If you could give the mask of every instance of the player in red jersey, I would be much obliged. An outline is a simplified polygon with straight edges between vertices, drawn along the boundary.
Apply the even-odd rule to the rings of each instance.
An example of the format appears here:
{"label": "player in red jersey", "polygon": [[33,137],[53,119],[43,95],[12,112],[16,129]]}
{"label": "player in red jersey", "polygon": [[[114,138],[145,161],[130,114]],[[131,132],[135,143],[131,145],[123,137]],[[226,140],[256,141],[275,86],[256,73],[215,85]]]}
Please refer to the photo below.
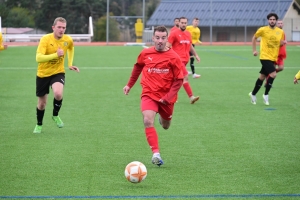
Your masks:
{"label": "player in red jersey", "polygon": [[137,59],[137,61],[133,68],[130,78],[127,84],[123,89],[124,94],[127,95],[138,79],[141,73],[142,74],[141,79],[142,92],[141,97],[141,108],[146,137],[153,154],[152,159],[152,163],[159,166],[163,164],[160,154],[158,142],[158,135],[154,125],[155,117],[158,112],[159,114],[159,121],[163,128],[167,129],[170,127],[174,106],[177,99],[178,92],[182,85],[183,80],[183,76],[181,68],[181,60],[174,50],[165,48],[166,46],[168,35],[167,29],[163,26],[154,27],[154,31],[152,39],[155,46],[142,50]]}
{"label": "player in red jersey", "polygon": [[197,101],[198,101],[200,97],[198,96],[194,96],[192,90],[188,81],[188,72],[186,68],[186,64],[189,62],[190,56],[190,52],[191,52],[199,63],[200,59],[195,51],[192,45],[192,40],[190,32],[186,31],[187,22],[187,18],[183,17],[181,17],[179,21],[179,29],[172,31],[168,39],[167,48],[172,48],[178,54],[181,59],[182,63],[182,69],[184,78],[183,82],[183,86],[187,94],[190,99],[190,103],[193,104]]}
{"label": "player in red jersey", "polygon": [[179,18],[175,18],[174,21],[174,25],[170,30],[170,34],[171,32],[171,31],[179,29]]}
{"label": "player in red jersey", "polygon": [[[277,62],[276,60],[276,64],[278,67],[276,68],[276,72],[279,72],[283,70],[284,68],[284,58],[285,60],[287,55],[286,52],[286,40],[285,35],[284,33],[284,38],[285,44],[280,47]],[[277,23],[277,27],[281,29],[283,29],[283,25],[284,25],[282,20],[278,20]]]}

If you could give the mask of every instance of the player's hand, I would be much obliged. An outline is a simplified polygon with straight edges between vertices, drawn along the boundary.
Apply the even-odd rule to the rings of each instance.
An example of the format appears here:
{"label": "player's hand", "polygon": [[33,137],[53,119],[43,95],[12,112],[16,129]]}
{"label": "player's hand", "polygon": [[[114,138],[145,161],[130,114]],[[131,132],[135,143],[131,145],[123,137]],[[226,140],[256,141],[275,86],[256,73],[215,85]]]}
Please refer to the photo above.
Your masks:
{"label": "player's hand", "polygon": [[195,57],[198,63],[200,62],[200,58],[197,54]]}
{"label": "player's hand", "polygon": [[70,66],[69,69],[74,71],[79,72],[80,71],[78,67],[74,66]]}
{"label": "player's hand", "polygon": [[280,42],[280,46],[286,45],[287,43],[287,41],[285,40],[281,40]]}
{"label": "player's hand", "polygon": [[57,51],[58,58],[59,57],[60,57],[64,56],[64,52],[62,48],[61,50],[60,46]]}
{"label": "player's hand", "polygon": [[253,51],[253,55],[256,56],[258,55],[257,51]]}
{"label": "player's hand", "polygon": [[295,76],[294,79],[294,84],[298,84],[298,80]]}
{"label": "player's hand", "polygon": [[169,104],[165,101],[166,100],[161,99],[160,98],[159,102],[165,105]]}
{"label": "player's hand", "polygon": [[4,49],[7,49],[8,45],[5,44],[4,47]]}
{"label": "player's hand", "polygon": [[124,94],[127,95],[129,94],[131,88],[130,87],[126,85],[123,89]]}
{"label": "player's hand", "polygon": [[166,45],[164,49],[164,51],[167,51],[172,48]]}

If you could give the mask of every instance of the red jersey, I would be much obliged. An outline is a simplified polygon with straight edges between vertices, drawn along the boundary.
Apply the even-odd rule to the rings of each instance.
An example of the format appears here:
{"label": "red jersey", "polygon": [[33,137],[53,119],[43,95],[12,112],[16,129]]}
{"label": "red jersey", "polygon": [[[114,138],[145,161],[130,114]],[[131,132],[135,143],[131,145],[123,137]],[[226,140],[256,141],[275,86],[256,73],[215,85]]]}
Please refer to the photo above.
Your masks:
{"label": "red jersey", "polygon": [[170,33],[175,30],[180,29],[176,26],[174,26],[170,29]]}
{"label": "red jersey", "polygon": [[[278,57],[280,57],[284,59],[286,58],[286,45],[284,45],[280,47]],[[285,39],[285,33],[284,35],[284,41]]]}
{"label": "red jersey", "polygon": [[[143,49],[138,58],[131,76],[129,81],[127,85],[131,88],[135,82],[138,78],[137,74],[142,72],[141,83],[142,88],[142,92],[141,96],[148,96],[154,100],[158,101],[168,93],[169,93],[173,83],[179,79],[183,79],[183,76],[181,68],[181,61],[178,55],[171,49],[167,51],[161,52],[157,51],[154,46],[150,48]],[[175,103],[177,99],[177,92],[169,101],[169,103]]]}
{"label": "red jersey", "polygon": [[172,49],[178,54],[182,61],[183,62],[188,63],[188,62],[190,58],[190,54],[189,54],[192,42],[191,35],[189,31],[183,31],[180,29],[179,29],[171,32],[169,37],[168,38],[168,42],[172,44]]}

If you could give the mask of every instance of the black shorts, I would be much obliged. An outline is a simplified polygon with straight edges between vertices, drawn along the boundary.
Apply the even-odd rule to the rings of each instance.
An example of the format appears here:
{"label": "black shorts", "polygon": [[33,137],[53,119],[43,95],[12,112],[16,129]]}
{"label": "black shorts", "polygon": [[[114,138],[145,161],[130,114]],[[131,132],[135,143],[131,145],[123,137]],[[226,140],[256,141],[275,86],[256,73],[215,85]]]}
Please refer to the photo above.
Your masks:
{"label": "black shorts", "polygon": [[[189,52],[190,56],[194,56],[191,51]],[[196,47],[194,46],[196,45],[192,44],[193,47]]]}
{"label": "black shorts", "polygon": [[49,94],[50,86],[52,86],[53,83],[58,82],[62,83],[64,86],[65,82],[65,73],[61,73],[50,76],[42,78],[37,76],[36,79],[36,95],[37,97],[41,97],[45,95],[45,94]]}
{"label": "black shorts", "polygon": [[276,71],[275,64],[275,62],[270,60],[260,60],[260,61],[262,65],[262,67],[260,71],[260,74],[265,74],[263,75],[267,76],[271,73],[275,71]]}

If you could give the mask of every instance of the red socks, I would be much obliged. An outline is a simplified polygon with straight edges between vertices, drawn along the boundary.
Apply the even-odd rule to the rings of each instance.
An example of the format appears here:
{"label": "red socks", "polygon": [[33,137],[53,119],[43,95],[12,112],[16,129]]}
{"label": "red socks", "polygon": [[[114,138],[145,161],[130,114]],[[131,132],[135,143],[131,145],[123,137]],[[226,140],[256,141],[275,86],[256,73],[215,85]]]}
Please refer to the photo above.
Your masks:
{"label": "red socks", "polygon": [[183,86],[188,96],[189,97],[193,96],[192,90],[190,86],[189,82],[185,82],[184,84],[183,82]]}
{"label": "red socks", "polygon": [[155,128],[153,127],[148,127],[150,128],[145,128],[145,132],[148,143],[153,153],[159,153],[158,136]]}

